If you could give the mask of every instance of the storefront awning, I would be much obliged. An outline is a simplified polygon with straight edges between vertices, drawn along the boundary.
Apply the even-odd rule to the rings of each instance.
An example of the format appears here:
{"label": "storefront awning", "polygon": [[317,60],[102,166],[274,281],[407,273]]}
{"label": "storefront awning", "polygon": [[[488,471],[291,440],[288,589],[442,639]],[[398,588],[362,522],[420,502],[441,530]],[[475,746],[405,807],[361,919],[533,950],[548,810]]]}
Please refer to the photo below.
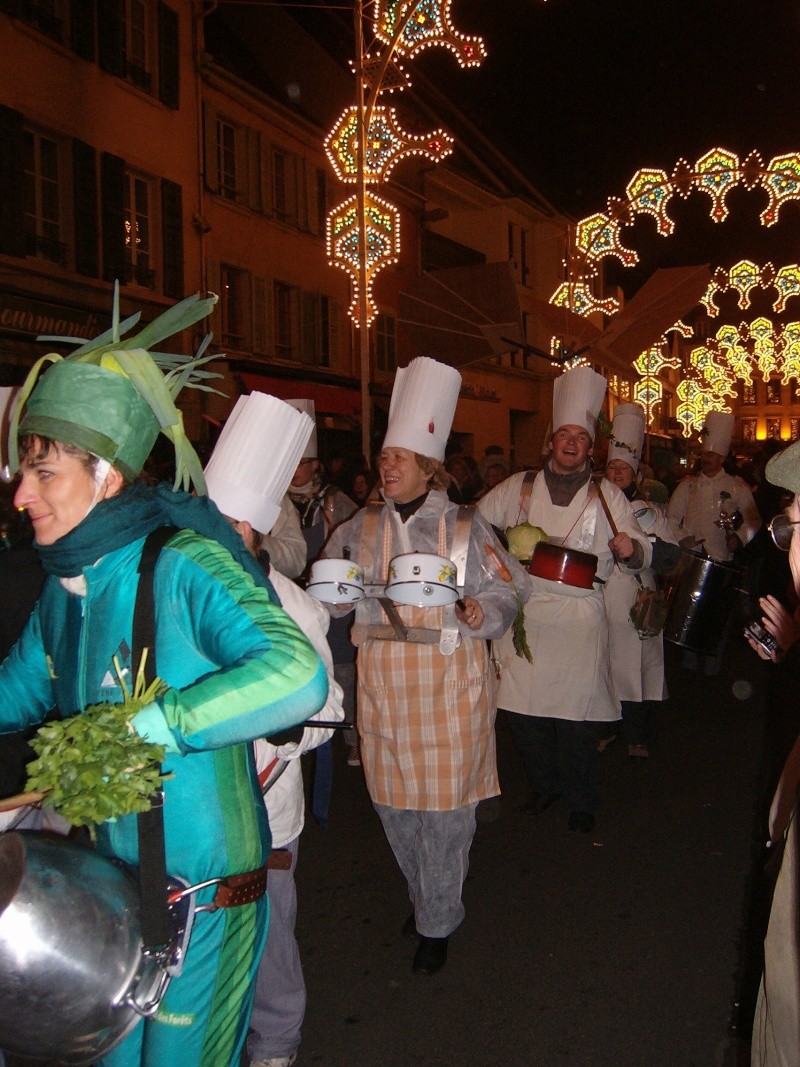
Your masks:
{"label": "storefront awning", "polygon": [[249,371],[237,372],[237,376],[248,390],[266,393],[283,400],[298,399],[302,398],[313,400],[317,414],[342,415],[357,419],[361,417],[361,395],[359,391],[348,387],[290,379],[282,379]]}

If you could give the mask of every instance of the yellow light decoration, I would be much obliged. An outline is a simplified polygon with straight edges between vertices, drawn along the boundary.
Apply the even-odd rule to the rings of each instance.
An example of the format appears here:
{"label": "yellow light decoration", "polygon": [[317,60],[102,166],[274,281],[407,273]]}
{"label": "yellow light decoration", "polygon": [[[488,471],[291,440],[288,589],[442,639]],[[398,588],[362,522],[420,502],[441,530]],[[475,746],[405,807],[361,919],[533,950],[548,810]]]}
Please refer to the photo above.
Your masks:
{"label": "yellow light decoration", "polygon": [[[400,92],[411,86],[410,76],[402,65],[392,58],[387,61],[382,53],[365,55],[362,64],[362,74],[365,86],[374,90],[376,96],[382,93],[389,93]],[[356,73],[355,65],[351,60],[350,65],[352,72]]]}
{"label": "yellow light decoration", "polygon": [[711,218],[718,223],[723,222],[729,213],[725,201],[727,194],[738,182],[741,176],[738,158],[735,153],[719,148],[714,148],[699,159],[695,165],[695,187],[710,196],[712,201]]}
{"label": "yellow light decoration", "polygon": [[620,306],[619,301],[612,297],[602,300],[596,299],[585,284],[571,285],[565,282],[560,284],[551,297],[549,302],[556,306],[568,308],[576,314],[583,316],[588,316],[596,312],[600,312],[607,315],[613,315],[618,311]]}
{"label": "yellow light decoration", "polygon": [[739,293],[738,305],[742,310],[750,307],[750,294],[752,290],[761,284],[761,269],[755,264],[748,260],[741,260],[730,269],[729,276],[730,286]]}
{"label": "yellow light decoration", "polygon": [[[778,362],[775,348],[774,327],[770,321],[762,317],[753,321],[749,326],[749,333],[754,342],[754,354],[757,364],[765,382],[769,381],[771,376],[778,368]],[[747,328],[747,324],[742,324],[739,332],[744,332]]]}
{"label": "yellow light decoration", "polygon": [[648,376],[635,383],[634,388],[634,397],[635,401],[644,407],[648,417],[648,424],[650,420],[652,409],[659,404],[663,397],[663,390],[661,382],[656,378]]}
{"label": "yellow light decoration", "polygon": [[771,160],[761,181],[769,196],[769,204],[759,217],[763,225],[772,227],[777,221],[780,208],[783,203],[800,198],[800,154],[788,154],[776,157]]}
{"label": "yellow light decoration", "polygon": [[[485,45],[480,37],[463,35],[453,28],[451,20],[451,0],[388,0],[377,0],[374,27],[375,35],[387,45],[396,40],[395,48],[398,54],[411,57],[428,47],[441,46],[450,50],[462,67],[480,66],[486,55]],[[401,27],[410,9],[414,10],[401,32]]]}
{"label": "yellow light decoration", "polygon": [[[394,206],[367,189],[365,196],[367,326],[372,322],[377,312],[372,299],[372,287],[375,276],[384,268],[398,261],[400,250],[399,213]],[[354,321],[359,325],[359,280],[360,266],[359,217],[357,199],[355,194],[330,212],[327,221],[326,246],[330,265],[335,266],[349,273],[353,282],[353,295],[349,312]]]}
{"label": "yellow light decoration", "polygon": [[652,215],[657,221],[658,232],[664,235],[670,235],[674,229],[674,223],[665,210],[671,191],[670,181],[665,171],[654,169],[642,169],[637,172],[626,188],[628,204],[631,211]]}
{"label": "yellow light decoration", "polygon": [[794,322],[786,325],[783,332],[784,340],[784,345],[782,365],[782,384],[788,384],[792,378],[800,378],[800,323]]}
{"label": "yellow light decoration", "polygon": [[778,291],[778,297],[773,306],[774,312],[779,313],[785,309],[787,301],[793,296],[800,296],[800,266],[793,264],[782,267],[778,270],[773,283]]}
{"label": "yellow light decoration", "polygon": [[588,260],[596,260],[608,256],[615,256],[626,266],[632,266],[638,263],[639,256],[632,250],[624,248],[620,241],[620,222],[606,214],[596,213],[578,223],[576,231],[576,245]]}
{"label": "yellow light decoration", "polygon": [[681,319],[664,333],[667,334],[674,332],[686,339],[693,337],[693,328],[685,323]]}
{"label": "yellow light decoration", "polygon": [[[427,135],[411,135],[401,128],[394,108],[379,106],[373,110],[366,139],[364,170],[365,182],[383,182],[400,161],[413,155],[423,156],[437,163],[452,152],[453,138],[442,129],[438,129]],[[324,142],[326,152],[338,179],[349,184],[358,180],[358,109],[351,107],[344,111]]]}

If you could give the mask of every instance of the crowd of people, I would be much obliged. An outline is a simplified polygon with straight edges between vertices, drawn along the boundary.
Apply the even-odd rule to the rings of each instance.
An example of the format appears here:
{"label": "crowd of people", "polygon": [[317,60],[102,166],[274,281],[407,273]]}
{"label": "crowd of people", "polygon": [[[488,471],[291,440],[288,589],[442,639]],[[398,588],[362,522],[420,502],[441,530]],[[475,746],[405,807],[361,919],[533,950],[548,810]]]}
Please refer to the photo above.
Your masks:
{"label": "crowd of people", "polygon": [[[617,404],[608,441],[597,430],[608,382],[587,366],[568,371],[554,381],[552,431],[538,467],[514,472],[502,447],[490,444],[478,461],[449,443],[462,377],[453,369],[423,356],[396,373],[386,433],[373,470],[363,456],[320,460],[313,401],[253,394],[239,399],[203,471],[176,418],[165,421],[156,360],[140,345],[149,376],[137,374],[118,338],[106,335],[52,366],[20,394],[9,444],[19,470],[12,503],[30,519],[33,546],[23,546],[37,597],[13,596],[21,608],[0,671],[0,767],[5,795],[21,790],[27,733],[49,715],[70,716],[99,701],[119,702],[141,654],[133,627],[141,558],[153,530],[168,528],[153,569],[154,649],[162,693],[130,719],[129,730],[163,746],[166,870],[197,890],[199,910],[181,974],[171,979],[157,1012],[96,1061],[106,1067],[218,1064],[288,1067],[298,1056],[305,1005],[302,967],[294,931],[298,905],[294,877],[304,819],[303,754],[314,752],[313,814],[324,826],[332,779],[334,731],[342,724],[349,766],[362,769],[371,800],[407,888],[410,910],[401,932],[418,940],[412,970],[429,977],[447,965],[449,938],[464,920],[463,891],[479,807],[500,793],[495,746],[496,711],[505,712],[531,789],[523,810],[530,819],[563,804],[570,832],[591,834],[601,809],[599,766],[603,751],[621,732],[635,761],[657,756],[658,707],[667,697],[663,642],[667,587],[689,558],[748,573],[749,615],[775,643],[753,631],[752,648],[783,672],[800,646],[795,589],[800,582],[800,445],[731,470],[733,415],[708,414],[696,469],[681,479],[669,465],[647,467],[644,412],[635,404]],[[780,783],[769,826],[774,841],[787,838],[755,1012],[754,1064],[800,1062],[797,996],[785,996],[785,976],[800,973],[784,932],[796,905],[794,851],[798,723],[772,751],[770,787]],[[142,833],[134,815],[123,815],[97,827],[97,851],[135,867]],[[368,596],[305,592],[316,560],[346,560]],[[175,447],[176,488],[145,484],[140,475],[160,430]],[[720,621],[714,648],[684,647],[684,669],[715,673],[728,629],[742,622],[738,609]],[[418,570],[438,561],[403,597],[390,595],[397,559],[413,557]],[[189,301],[169,325],[176,330],[207,313],[205,303]],[[442,599],[426,600],[431,588],[447,590]],[[791,1040],[796,1057],[778,1058]]]}

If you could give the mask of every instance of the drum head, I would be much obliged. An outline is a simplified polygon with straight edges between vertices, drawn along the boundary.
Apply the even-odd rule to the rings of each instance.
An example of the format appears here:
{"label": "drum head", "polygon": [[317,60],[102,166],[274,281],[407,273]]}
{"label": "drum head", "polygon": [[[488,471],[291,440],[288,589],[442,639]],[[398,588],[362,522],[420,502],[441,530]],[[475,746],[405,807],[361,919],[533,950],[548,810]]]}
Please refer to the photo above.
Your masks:
{"label": "drum head", "polygon": [[8,907],[15,897],[19,889],[25,871],[26,861],[26,856],[23,838],[18,833],[6,833],[0,837],[0,915]]}

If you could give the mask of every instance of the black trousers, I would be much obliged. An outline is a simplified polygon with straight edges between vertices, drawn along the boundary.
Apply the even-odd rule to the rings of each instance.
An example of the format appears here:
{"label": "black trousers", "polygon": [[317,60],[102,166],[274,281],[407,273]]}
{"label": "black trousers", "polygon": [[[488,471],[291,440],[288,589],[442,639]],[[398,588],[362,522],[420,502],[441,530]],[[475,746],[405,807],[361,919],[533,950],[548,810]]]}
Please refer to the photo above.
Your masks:
{"label": "black trousers", "polygon": [[596,813],[599,807],[598,778],[597,723],[591,722],[532,716],[508,712],[510,727],[533,791],[541,796],[558,793],[563,796],[571,811]]}

